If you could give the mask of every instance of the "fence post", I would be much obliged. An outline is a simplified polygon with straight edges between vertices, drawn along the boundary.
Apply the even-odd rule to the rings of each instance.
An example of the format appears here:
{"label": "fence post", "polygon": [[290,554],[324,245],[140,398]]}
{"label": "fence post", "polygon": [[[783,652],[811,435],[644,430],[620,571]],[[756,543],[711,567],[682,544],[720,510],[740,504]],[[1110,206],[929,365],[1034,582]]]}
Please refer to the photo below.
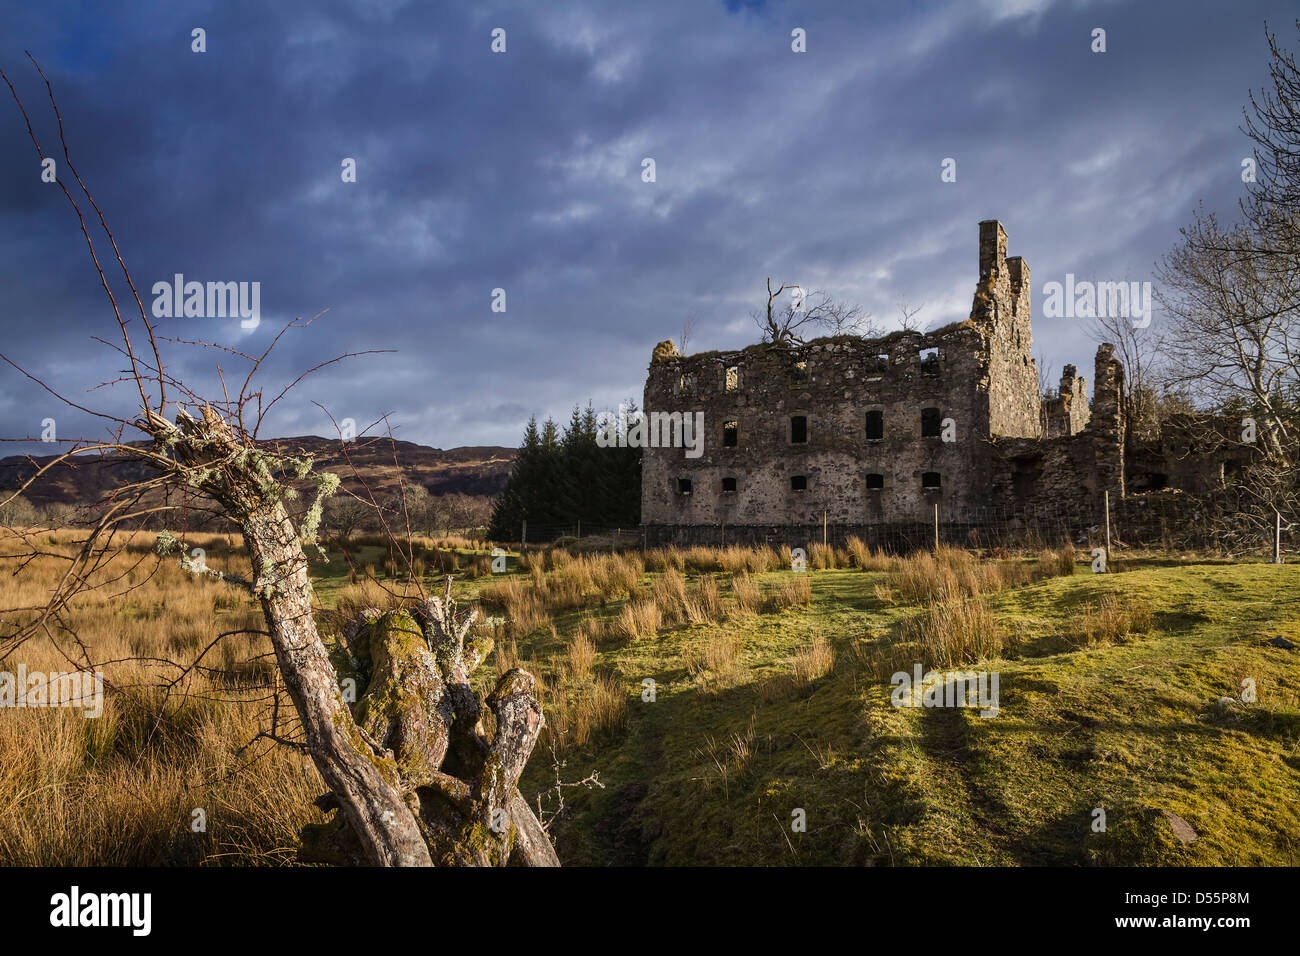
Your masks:
{"label": "fence post", "polygon": [[1109,502],[1109,492],[1107,489],[1104,493],[1105,525],[1105,557],[1106,569],[1109,574],[1111,559],[1111,528]]}
{"label": "fence post", "polygon": [[936,555],[940,546],[939,517],[939,508],[936,501],[933,506],[933,525],[934,547]]}
{"label": "fence post", "polygon": [[527,526],[526,519],[521,521],[521,539],[520,554],[524,553],[526,546],[526,532]]}
{"label": "fence post", "polygon": [[823,538],[822,542],[824,550],[826,548],[828,543],[827,526],[827,511],[823,509]]}
{"label": "fence post", "polygon": [[1280,510],[1275,509],[1275,522],[1273,552],[1273,563],[1278,564],[1282,564],[1281,541],[1281,519]]}

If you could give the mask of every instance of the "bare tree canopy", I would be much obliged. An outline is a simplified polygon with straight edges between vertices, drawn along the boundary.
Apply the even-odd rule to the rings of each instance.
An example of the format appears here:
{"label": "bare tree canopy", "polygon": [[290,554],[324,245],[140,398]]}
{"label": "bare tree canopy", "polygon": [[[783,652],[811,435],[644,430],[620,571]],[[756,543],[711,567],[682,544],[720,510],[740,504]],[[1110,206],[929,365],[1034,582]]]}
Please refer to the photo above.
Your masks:
{"label": "bare tree canopy", "polygon": [[[1249,195],[1241,207],[1254,231],[1252,249],[1270,258],[1294,259],[1300,237],[1300,71],[1295,52],[1286,48],[1266,26],[1265,32],[1271,56],[1269,70],[1271,86],[1250,94],[1249,108],[1243,110],[1245,121],[1243,130],[1255,145],[1256,176],[1247,181]],[[1300,19],[1294,24],[1300,36]]]}
{"label": "bare tree canopy", "polygon": [[[1239,426],[1227,429],[1202,414],[1201,436],[1190,444],[1211,447],[1226,433],[1259,452],[1236,488],[1253,501],[1260,521],[1270,527],[1273,520],[1296,521],[1300,494],[1297,484],[1300,449],[1297,407],[1300,390],[1300,75],[1294,55],[1267,29],[1272,87],[1251,95],[1244,131],[1254,143],[1258,176],[1243,175],[1249,194],[1241,201],[1241,221],[1224,225],[1214,213],[1198,208],[1176,247],[1157,264],[1157,296],[1168,316],[1161,342],[1161,378],[1167,390],[1202,409],[1241,419]],[[1135,347],[1130,363],[1144,358],[1138,341],[1120,328],[1120,339]]]}
{"label": "bare tree canopy", "polygon": [[801,344],[813,333],[832,336],[849,335],[869,337],[880,333],[870,322],[870,313],[836,300],[825,291],[819,290],[808,292],[798,285],[782,284],[773,290],[772,280],[768,277],[766,303],[763,309],[750,313],[760,332],[762,342],[776,344]]}

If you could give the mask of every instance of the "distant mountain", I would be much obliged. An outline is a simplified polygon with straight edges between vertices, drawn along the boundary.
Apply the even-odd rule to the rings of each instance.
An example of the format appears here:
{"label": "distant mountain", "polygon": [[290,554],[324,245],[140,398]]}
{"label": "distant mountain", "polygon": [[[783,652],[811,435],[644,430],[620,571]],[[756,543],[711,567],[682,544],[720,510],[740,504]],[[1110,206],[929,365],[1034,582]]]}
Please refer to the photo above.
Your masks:
{"label": "distant mountain", "polygon": [[[313,453],[320,469],[339,473],[344,487],[361,494],[363,483],[377,497],[396,491],[399,474],[403,482],[422,485],[433,495],[456,493],[479,496],[495,496],[505,486],[517,449],[494,446],[459,447],[445,450],[386,438],[364,438],[348,443],[344,456],[340,440],[309,436],[268,440],[261,444],[284,454]],[[33,505],[81,505],[97,500],[117,486],[145,479],[155,473],[147,466],[120,458],[87,455],[55,468],[24,494]],[[12,490],[58,455],[41,457],[11,456],[0,459],[0,490]]]}

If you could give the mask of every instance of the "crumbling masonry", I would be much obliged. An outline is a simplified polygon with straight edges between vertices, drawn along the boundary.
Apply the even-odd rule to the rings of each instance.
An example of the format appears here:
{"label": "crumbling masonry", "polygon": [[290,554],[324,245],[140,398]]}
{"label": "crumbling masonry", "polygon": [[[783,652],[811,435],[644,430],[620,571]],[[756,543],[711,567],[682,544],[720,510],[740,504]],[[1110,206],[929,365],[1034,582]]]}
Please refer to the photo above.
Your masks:
{"label": "crumbling masonry", "polygon": [[881,529],[930,526],[937,506],[945,528],[980,526],[1016,515],[1046,515],[1071,528],[1097,524],[1104,493],[1120,499],[1126,490],[1122,367],[1109,344],[1096,351],[1091,409],[1084,379],[1066,365],[1057,397],[1042,398],[1032,348],[1029,266],[1019,257],[1007,257],[1007,235],[998,221],[979,223],[979,277],[969,318],[927,333],[900,331],[874,340],[842,335],[790,346],[761,344],[738,351],[680,355],[670,341],[655,347],[642,405],[649,412],[704,412],[703,454],[688,458],[683,447],[647,447],[643,459],[642,520],[651,544],[730,541],[782,540],[799,527],[818,537],[824,520],[840,539],[851,533],[882,541]]}

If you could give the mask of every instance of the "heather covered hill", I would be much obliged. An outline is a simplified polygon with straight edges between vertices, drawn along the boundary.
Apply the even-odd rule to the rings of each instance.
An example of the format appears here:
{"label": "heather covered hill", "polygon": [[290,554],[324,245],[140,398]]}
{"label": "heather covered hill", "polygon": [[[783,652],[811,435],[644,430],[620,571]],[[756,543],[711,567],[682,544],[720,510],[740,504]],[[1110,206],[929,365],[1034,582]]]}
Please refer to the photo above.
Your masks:
{"label": "heather covered hill", "polygon": [[[517,450],[494,446],[469,446],[443,450],[410,442],[383,438],[362,438],[346,444],[346,459],[338,439],[304,436],[271,440],[267,444],[295,454],[311,453],[326,470],[339,473],[344,488],[361,494],[363,482],[377,497],[395,493],[399,483],[424,486],[432,495],[457,494],[494,497],[504,486]],[[59,465],[23,495],[34,505],[77,507],[97,500],[114,487],[150,477],[148,467],[113,456],[101,458],[88,454],[75,465]],[[41,457],[11,456],[0,459],[0,490],[11,490],[57,455]]]}

